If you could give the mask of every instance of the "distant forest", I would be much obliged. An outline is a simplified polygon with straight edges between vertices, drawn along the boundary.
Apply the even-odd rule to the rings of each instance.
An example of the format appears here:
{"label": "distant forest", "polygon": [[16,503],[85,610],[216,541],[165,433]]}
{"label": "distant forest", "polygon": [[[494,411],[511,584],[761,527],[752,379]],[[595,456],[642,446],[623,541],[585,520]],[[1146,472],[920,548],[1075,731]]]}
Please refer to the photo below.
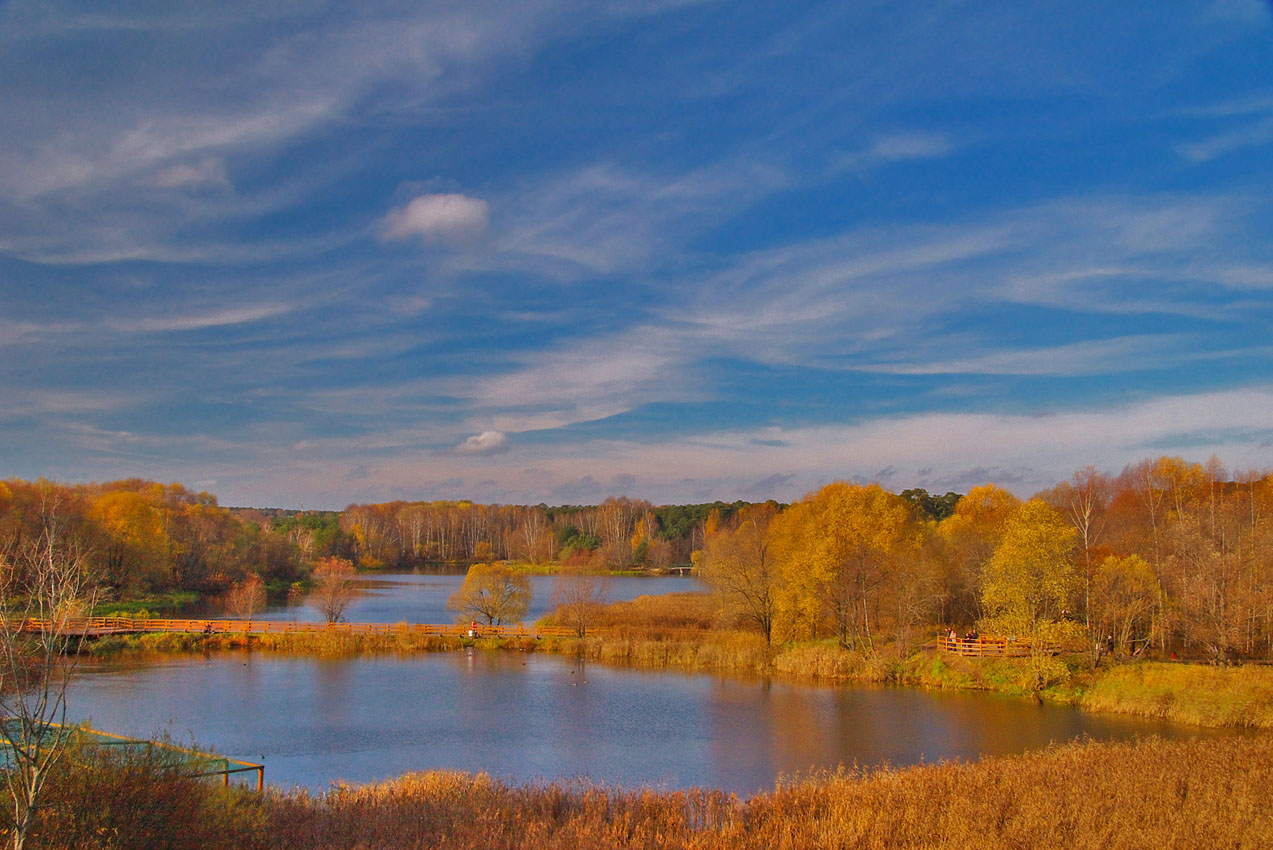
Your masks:
{"label": "distant forest", "polygon": [[[220,507],[212,494],[140,479],[76,485],[15,480],[0,483],[0,556],[12,566],[14,548],[52,529],[63,544],[88,553],[102,597],[124,600],[182,591],[213,597],[257,576],[277,594],[306,580],[318,560],[343,557],[363,569],[407,570],[441,562],[461,565],[489,561],[560,565],[583,570],[657,570],[693,563],[719,599],[722,623],[760,630],[775,641],[835,636],[847,647],[874,650],[888,644],[900,651],[937,628],[995,625],[1021,633],[1047,622],[1129,653],[1169,654],[1175,647],[1214,656],[1273,657],[1273,475],[1256,471],[1230,474],[1216,458],[1204,465],[1165,456],[1131,465],[1115,476],[1088,469],[1025,502],[994,484],[937,496],[917,488],[894,494],[874,485],[832,484],[792,505],[741,502],[662,506],[620,496],[592,506],[485,505],[464,501],[361,503],[336,512]],[[1004,619],[1015,604],[1029,619]]]}

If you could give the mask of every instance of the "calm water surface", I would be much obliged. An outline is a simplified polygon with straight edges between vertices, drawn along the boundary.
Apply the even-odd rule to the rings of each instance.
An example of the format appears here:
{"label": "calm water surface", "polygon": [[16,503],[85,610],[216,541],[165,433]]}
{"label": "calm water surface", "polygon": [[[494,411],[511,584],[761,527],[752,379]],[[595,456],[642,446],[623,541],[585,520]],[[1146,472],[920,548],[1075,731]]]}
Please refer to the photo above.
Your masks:
{"label": "calm water surface", "polygon": [[1097,715],[985,694],[948,694],[896,688],[828,687],[611,668],[557,656],[475,650],[410,656],[325,659],[256,653],[222,653],[82,666],[68,697],[73,716],[109,731],[148,737],[164,732],[232,756],[264,763],[270,783],[324,788],[334,781],[367,782],[415,770],[453,768],[517,780],[581,777],[607,782],[668,788],[702,785],[748,794],[772,787],[777,776],[846,764],[904,764],[1022,751],[1081,736],[1121,739],[1147,734],[1187,737],[1202,733],[1187,727]]}
{"label": "calm water surface", "polygon": [[[439,574],[433,573],[384,573],[359,575],[354,580],[359,594],[346,611],[344,619],[349,622],[383,622],[452,623],[457,615],[445,609],[446,599],[460,587],[464,579],[464,573]],[[614,576],[604,578],[608,601],[625,601],[644,595],[658,595],[675,592],[703,591],[706,587],[696,578],[672,576],[652,577]],[[524,622],[531,623],[550,611],[554,577],[531,575],[532,603]],[[273,606],[257,619],[276,620],[321,621],[323,616],[312,605]]]}

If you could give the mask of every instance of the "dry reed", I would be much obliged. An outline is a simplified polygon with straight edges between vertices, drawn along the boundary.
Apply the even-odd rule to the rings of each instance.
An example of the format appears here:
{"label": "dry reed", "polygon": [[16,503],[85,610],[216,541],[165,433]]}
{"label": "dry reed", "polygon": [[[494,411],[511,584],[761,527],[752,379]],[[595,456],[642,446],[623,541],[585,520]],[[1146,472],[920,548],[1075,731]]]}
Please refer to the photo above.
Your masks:
{"label": "dry reed", "polygon": [[745,801],[710,789],[666,792],[595,787],[577,783],[504,784],[488,777],[446,772],[415,774],[372,786],[339,786],[326,793],[268,791],[264,796],[203,786],[205,798],[191,797],[191,785],[149,782],[100,768],[91,777],[105,786],[57,804],[58,830],[43,829],[35,846],[42,848],[164,847],[169,846],[280,850],[420,850],[424,848],[574,850],[656,848],[918,850],[922,849],[1064,847],[1068,850],[1165,850],[1169,848],[1261,848],[1273,846],[1273,797],[1266,792],[1273,775],[1273,736],[1239,736],[1190,742],[1082,743],[1016,756],[862,773],[853,771],[807,778]]}

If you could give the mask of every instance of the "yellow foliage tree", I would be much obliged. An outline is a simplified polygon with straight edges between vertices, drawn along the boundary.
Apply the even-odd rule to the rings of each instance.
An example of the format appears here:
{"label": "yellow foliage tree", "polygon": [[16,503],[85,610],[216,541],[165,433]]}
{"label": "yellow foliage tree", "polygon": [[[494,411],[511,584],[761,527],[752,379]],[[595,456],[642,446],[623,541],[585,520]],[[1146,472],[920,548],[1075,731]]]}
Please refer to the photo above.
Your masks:
{"label": "yellow foliage tree", "polygon": [[1081,586],[1075,559],[1078,533],[1061,515],[1040,498],[1027,503],[1007,522],[1002,539],[985,567],[982,586],[982,600],[986,613],[981,626],[986,632],[1026,639],[1030,642],[1034,688],[1043,687],[1058,671],[1048,651],[1049,646],[1071,640],[1082,633],[1082,625],[1070,619],[1069,610]]}
{"label": "yellow foliage tree", "polygon": [[110,539],[104,549],[103,563],[107,581],[124,592],[137,591],[137,586],[160,571],[171,544],[164,528],[164,511],[141,493],[129,490],[113,490],[102,494],[93,501],[90,514],[108,534]]}
{"label": "yellow foliage tree", "polygon": [[533,594],[529,576],[504,564],[477,563],[471,566],[461,587],[447,599],[447,609],[457,612],[459,622],[481,617],[489,625],[500,625],[504,623],[520,621],[528,612]]}
{"label": "yellow foliage tree", "polygon": [[1127,653],[1150,642],[1153,614],[1156,598],[1156,578],[1150,564],[1140,556],[1134,554],[1126,556],[1109,556],[1097,565],[1093,581],[1091,599],[1092,605],[1091,618],[1098,637],[1112,638],[1115,646]]}
{"label": "yellow foliage tree", "polygon": [[797,633],[820,621],[829,621],[843,647],[874,650],[874,633],[880,626],[881,609],[891,581],[918,552],[921,536],[908,502],[874,484],[867,486],[838,482],[825,487],[781,514],[772,524],[772,541],[783,580],[779,609],[787,628]]}
{"label": "yellow foliage tree", "polygon": [[1007,522],[1020,508],[1020,500],[1010,492],[993,484],[986,484],[971,489],[958,503],[953,513],[938,525],[938,534],[944,548],[943,564],[946,604],[944,618],[946,622],[972,623],[982,616],[980,591],[982,572],[1002,538]]}

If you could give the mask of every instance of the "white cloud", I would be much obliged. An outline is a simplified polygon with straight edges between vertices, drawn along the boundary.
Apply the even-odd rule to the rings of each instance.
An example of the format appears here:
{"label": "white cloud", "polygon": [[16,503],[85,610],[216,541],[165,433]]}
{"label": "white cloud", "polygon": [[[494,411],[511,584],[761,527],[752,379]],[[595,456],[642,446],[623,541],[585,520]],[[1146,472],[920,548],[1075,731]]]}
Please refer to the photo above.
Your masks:
{"label": "white cloud", "polygon": [[152,180],[152,185],[160,188],[183,189],[230,188],[230,182],[228,178],[224,160],[219,158],[206,158],[194,163],[178,164],[161,170]]}
{"label": "white cloud", "polygon": [[[480,450],[425,456],[400,454],[389,460],[363,455],[326,453],[282,469],[276,461],[241,464],[236,475],[217,472],[227,488],[221,499],[251,504],[250,497],[229,495],[241,491],[303,493],[307,503],[345,504],[352,498],[380,501],[390,497],[454,498],[456,494],[509,503],[551,502],[586,489],[588,499],[624,494],[665,502],[739,497],[792,499],[833,480],[871,480],[883,476],[888,487],[922,486],[962,489],[992,480],[1026,496],[1067,478],[1088,464],[1112,472],[1144,458],[1173,453],[1203,463],[1213,452],[1233,469],[1268,466],[1268,448],[1261,448],[1273,435],[1273,386],[1263,385],[1212,393],[1166,396],[1104,408],[1004,415],[972,412],[927,413],[873,419],[854,424],[746,429],[646,442],[579,438],[538,446],[532,463],[492,465],[472,459],[485,446],[500,443],[500,432],[476,435],[465,442]],[[367,488],[354,494],[332,475],[332,468],[368,462]],[[755,488],[768,478],[767,492]]]}
{"label": "white cloud", "polygon": [[516,368],[502,374],[453,382],[449,393],[474,403],[473,417],[483,417],[502,430],[519,431],[561,427],[578,422],[593,421],[623,413],[650,401],[682,399],[692,396],[687,380],[688,352],[676,350],[687,343],[678,334],[658,329],[638,327],[618,336],[572,341],[553,351],[531,354]]}
{"label": "white cloud", "polygon": [[1217,270],[1216,275],[1218,282],[1236,289],[1262,289],[1273,288],[1273,266],[1247,265],[1238,265]]}
{"label": "white cloud", "polygon": [[942,158],[950,155],[954,149],[948,137],[941,133],[928,133],[912,132],[889,134],[878,137],[865,149],[844,154],[836,162],[837,169],[849,171],[866,169],[897,162]]}
{"label": "white cloud", "polygon": [[146,333],[195,330],[236,325],[259,321],[289,312],[293,309],[285,305],[267,305],[222,309],[201,313],[159,316],[129,319],[114,319],[106,321],[108,325],[117,331]]}
{"label": "white cloud", "polygon": [[479,434],[470,437],[454,449],[456,454],[471,455],[481,455],[498,453],[507,450],[509,446],[509,437],[501,431],[485,431]]}
{"label": "white cloud", "polygon": [[912,375],[968,374],[998,375],[1063,375],[1108,374],[1128,369],[1141,369],[1151,361],[1157,369],[1191,355],[1182,354],[1190,340],[1180,335],[1149,336],[1145,335],[1086,341],[1065,345],[991,352],[983,355],[932,362],[900,362],[875,364],[863,367],[864,371]]}
{"label": "white cloud", "polygon": [[650,265],[677,253],[684,243],[789,182],[788,176],[778,168],[748,160],[732,159],[678,173],[643,173],[602,162],[555,174],[506,199],[508,226],[497,242],[498,255],[489,262],[500,267],[533,268],[540,273],[561,278],[576,276],[581,272],[611,274],[647,271]]}
{"label": "white cloud", "polygon": [[1200,141],[1179,145],[1177,151],[1182,157],[1194,162],[1207,162],[1245,148],[1266,146],[1273,141],[1273,118],[1266,118],[1241,127]]}
{"label": "white cloud", "polygon": [[490,209],[486,201],[459,194],[425,194],[415,198],[403,207],[391,211],[382,222],[383,239],[398,240],[417,237],[427,241],[442,239],[454,240],[474,237],[484,232],[489,225]]}

